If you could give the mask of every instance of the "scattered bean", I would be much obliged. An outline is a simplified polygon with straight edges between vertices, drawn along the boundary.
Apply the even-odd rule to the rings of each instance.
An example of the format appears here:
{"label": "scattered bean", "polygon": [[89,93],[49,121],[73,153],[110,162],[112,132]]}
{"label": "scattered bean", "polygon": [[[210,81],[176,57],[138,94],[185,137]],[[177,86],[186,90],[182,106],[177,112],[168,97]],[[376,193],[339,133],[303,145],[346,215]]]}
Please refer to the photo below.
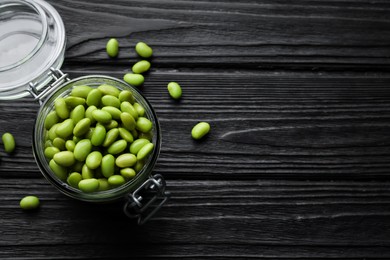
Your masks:
{"label": "scattered bean", "polygon": [[20,200],[20,207],[24,210],[32,210],[38,208],[40,204],[39,198],[35,196],[33,196],[29,195],[31,196],[26,196]]}
{"label": "scattered bean", "polygon": [[145,43],[143,42],[138,42],[135,47],[135,49],[138,55],[144,58],[148,58],[152,56],[153,53],[152,48]]}
{"label": "scattered bean", "polygon": [[119,52],[119,42],[114,38],[112,38],[107,42],[106,47],[106,51],[109,56],[112,57],[112,58],[117,56]]}
{"label": "scattered bean", "polygon": [[2,139],[4,147],[5,152],[10,153],[12,153],[15,149],[16,143],[15,145],[15,140],[12,134],[10,133],[5,133],[2,135]]}
{"label": "scattered bean", "polygon": [[145,60],[141,60],[134,64],[132,68],[133,73],[138,74],[144,73],[145,72],[149,70],[151,65],[149,61]]}
{"label": "scattered bean", "polygon": [[192,130],[191,135],[192,133],[192,138],[197,140],[202,138],[204,136],[210,131],[210,127],[209,123],[205,122],[201,122],[197,124],[192,128]]}
{"label": "scattered bean", "polygon": [[182,95],[182,91],[181,87],[178,83],[174,82],[170,82],[167,87],[168,91],[170,95],[173,99],[180,99]]}

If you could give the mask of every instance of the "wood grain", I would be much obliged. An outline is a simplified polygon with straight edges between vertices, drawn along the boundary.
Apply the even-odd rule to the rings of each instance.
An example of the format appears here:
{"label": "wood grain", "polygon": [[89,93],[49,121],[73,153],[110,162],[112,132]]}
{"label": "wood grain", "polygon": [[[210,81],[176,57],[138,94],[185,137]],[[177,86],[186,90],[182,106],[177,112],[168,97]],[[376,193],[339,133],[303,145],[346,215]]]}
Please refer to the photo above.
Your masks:
{"label": "wood grain", "polygon": [[[390,259],[390,159],[390,32],[390,3],[384,0],[372,1],[361,0],[269,1],[218,1],[124,0],[102,1],[50,0],[63,19],[66,27],[67,47],[63,70],[72,78],[96,74],[122,78],[139,58],[133,50],[137,41],[145,41],[153,47],[152,70],[145,74],[145,84],[140,89],[154,107],[161,124],[163,144],[154,172],[164,174],[172,198],[147,225],[138,226],[125,217],[122,211],[123,201],[107,204],[89,204],[71,199],[60,193],[43,178],[36,165],[32,151],[32,134],[39,105],[30,98],[0,103],[0,133],[7,131],[14,134],[17,144],[16,153],[8,155],[0,144],[0,259],[13,259],[281,259]],[[199,121],[207,121],[213,126],[208,136],[202,141],[191,140],[190,129]],[[31,212],[23,212],[17,203],[27,194],[37,195],[41,200],[41,209]],[[119,57],[111,60],[105,53],[105,44],[110,37],[117,37],[121,45]],[[178,81],[184,90],[180,102],[169,98],[166,86],[169,81]]]}

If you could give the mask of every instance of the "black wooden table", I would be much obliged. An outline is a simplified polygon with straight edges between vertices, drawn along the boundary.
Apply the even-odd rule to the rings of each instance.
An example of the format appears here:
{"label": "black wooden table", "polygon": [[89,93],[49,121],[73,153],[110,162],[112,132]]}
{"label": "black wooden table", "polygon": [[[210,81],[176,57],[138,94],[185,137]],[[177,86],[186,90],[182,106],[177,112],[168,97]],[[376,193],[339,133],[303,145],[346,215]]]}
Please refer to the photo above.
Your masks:
{"label": "black wooden table", "polygon": [[[32,153],[32,130],[39,105],[30,97],[15,101],[0,102],[0,132],[12,132],[16,138],[17,146],[14,155],[7,155],[1,145],[0,180],[0,259],[70,259],[157,258],[161,259],[300,258],[390,258],[390,3],[384,0],[372,1],[344,1],[338,0],[294,1],[127,1],[123,0],[103,1],[49,0],[62,16],[66,28],[67,48],[63,70],[73,78],[86,75],[103,74],[121,78],[139,58],[134,51],[136,42],[145,41],[153,47],[152,67],[141,90],[153,105],[161,123],[163,140],[161,153],[154,171],[164,175],[172,198],[155,217],[143,226],[138,226],[123,215],[121,202],[104,205],[85,203],[66,197],[47,182],[40,173]],[[198,143],[190,137],[191,127],[199,121],[208,121],[212,128],[208,137]],[[40,210],[25,213],[19,207],[19,199],[30,194],[41,198]],[[175,102],[167,95],[166,84],[175,80],[183,86],[183,96],[180,102]],[[110,37],[118,38],[121,47],[119,58],[109,59],[104,47]]]}

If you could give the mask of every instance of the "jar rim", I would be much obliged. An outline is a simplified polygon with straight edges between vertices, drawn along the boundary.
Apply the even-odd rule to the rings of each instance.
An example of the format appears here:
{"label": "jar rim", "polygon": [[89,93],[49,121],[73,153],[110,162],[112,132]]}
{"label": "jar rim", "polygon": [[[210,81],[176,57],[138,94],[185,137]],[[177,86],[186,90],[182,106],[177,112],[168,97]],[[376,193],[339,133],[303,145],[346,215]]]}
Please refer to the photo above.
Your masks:
{"label": "jar rim", "polygon": [[[145,96],[136,88],[119,79],[113,77],[100,75],[89,75],[76,78],[66,82],[57,88],[55,92],[51,93],[49,97],[45,99],[38,113],[33,131],[33,153],[36,161],[44,177],[60,191],[68,196],[79,200],[91,202],[103,202],[112,201],[122,197],[133,191],[151,175],[159,155],[161,147],[161,131],[157,116],[152,106]],[[83,192],[58,179],[52,172],[49,167],[43,151],[44,143],[43,145],[44,121],[45,117],[54,105],[54,100],[61,96],[68,94],[74,85],[87,85],[88,80],[100,84],[108,82],[116,82],[124,89],[132,91],[136,96],[136,100],[144,106],[145,110],[153,124],[153,136],[154,150],[145,163],[144,167],[133,179],[118,187],[105,191],[101,191],[90,193]]]}

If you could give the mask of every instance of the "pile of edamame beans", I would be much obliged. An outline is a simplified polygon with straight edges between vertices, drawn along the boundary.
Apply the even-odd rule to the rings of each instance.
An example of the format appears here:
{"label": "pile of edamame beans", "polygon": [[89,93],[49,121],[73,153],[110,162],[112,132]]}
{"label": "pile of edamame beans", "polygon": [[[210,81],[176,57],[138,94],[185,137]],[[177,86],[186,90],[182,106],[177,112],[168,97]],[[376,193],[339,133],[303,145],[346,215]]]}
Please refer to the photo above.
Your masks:
{"label": "pile of edamame beans", "polygon": [[87,193],[112,189],[122,185],[133,178],[143,167],[147,158],[153,150],[152,135],[153,123],[145,116],[145,108],[136,101],[131,91],[127,90],[121,90],[111,85],[103,84],[95,88],[86,85],[74,86],[69,95],[65,97],[59,97],[54,102],[54,109],[48,113],[44,123],[45,129],[45,149],[44,153],[50,168],[57,178],[75,188]]}

